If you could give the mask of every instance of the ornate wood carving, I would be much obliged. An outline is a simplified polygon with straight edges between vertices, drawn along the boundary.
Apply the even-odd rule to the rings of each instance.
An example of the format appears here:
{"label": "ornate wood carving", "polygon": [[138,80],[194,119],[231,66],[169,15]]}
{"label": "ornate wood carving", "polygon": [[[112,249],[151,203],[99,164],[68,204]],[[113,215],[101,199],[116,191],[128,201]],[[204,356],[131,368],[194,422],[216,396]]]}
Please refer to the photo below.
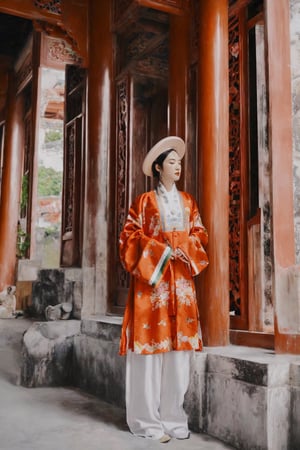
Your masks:
{"label": "ornate wood carving", "polygon": [[[88,66],[88,47],[87,43],[88,37],[88,20],[89,0],[70,0],[66,1],[58,0],[21,0],[0,0],[0,9],[2,13],[29,18],[33,21],[34,25],[40,22],[39,27],[44,23],[52,24],[55,29],[60,31],[60,35],[53,35],[56,37],[63,37],[72,47],[82,59],[82,65]],[[92,3],[101,4],[97,1]]]}
{"label": "ornate wood carving", "polygon": [[53,14],[60,15],[61,15],[61,0],[34,0],[34,5],[35,7],[40,9],[45,10]]}
{"label": "ornate wood carving", "polygon": [[166,16],[164,13],[173,14],[182,14],[189,11],[191,0],[114,0],[113,9],[113,26],[121,31],[121,29],[128,28],[132,24],[134,25],[137,21],[137,17],[143,17],[147,19],[155,17],[155,21],[165,24]]}
{"label": "ornate wood carving", "polygon": [[157,58],[149,56],[149,57],[141,60],[136,63],[133,71],[142,75],[148,75],[150,79],[151,78],[160,78],[163,80],[167,79],[168,73],[168,66],[164,61],[159,58]]}
{"label": "ornate wood carving", "polygon": [[[128,212],[128,182],[129,160],[129,106],[130,102],[129,83],[128,77],[124,77],[117,84],[117,143],[116,147],[117,151],[116,160],[117,161],[116,166],[117,171],[116,182],[116,208],[115,223],[117,224],[116,229],[116,235],[115,242],[118,243],[120,234]],[[129,282],[128,284],[129,278],[117,257],[117,284],[118,288],[124,289],[128,288]]]}
{"label": "ornate wood carving", "polygon": [[73,63],[74,64],[80,62],[80,58],[74,51],[65,41],[58,39],[47,37],[48,47],[48,60],[51,60],[55,62],[61,62],[69,64]]}
{"label": "ornate wood carving", "polygon": [[153,31],[145,32],[139,32],[139,31],[130,37],[126,50],[126,58],[130,59],[139,57],[143,54],[144,54],[147,49],[149,45],[149,41],[153,40],[156,36],[156,33],[152,32]]}
{"label": "ornate wood carving", "polygon": [[43,22],[35,21],[35,29],[41,32],[41,43],[42,47],[41,54],[41,63],[47,66],[59,69],[63,69],[66,64],[81,65],[82,61],[81,56],[73,48],[77,48],[76,44],[65,31],[58,27]]}
{"label": "ornate wood carving", "polygon": [[[117,72],[120,73],[130,70],[130,71],[157,78],[165,78],[168,71],[168,55],[169,51],[168,36],[168,19],[166,14],[160,13],[150,14],[138,13],[138,10],[134,16],[135,20],[130,27],[121,30],[117,30],[118,35],[117,46]],[[125,21],[128,27],[128,21],[132,21],[133,17],[128,17],[126,12],[125,16],[128,20]]]}
{"label": "ornate wood carving", "polygon": [[16,74],[17,84],[17,92],[19,93],[29,82],[32,78],[32,73],[33,69],[32,62],[32,54],[29,54],[18,71],[17,76]]}
{"label": "ornate wood carving", "polygon": [[229,108],[229,167],[230,171],[229,176],[229,229],[230,251],[230,311],[236,315],[240,315],[241,311],[240,307],[241,303],[240,294],[240,268],[241,222],[241,165],[240,142],[240,82],[239,33],[239,19],[237,15],[230,17],[229,24],[229,91],[230,95]]}
{"label": "ornate wood carving", "polygon": [[75,121],[66,126],[66,138],[67,148],[65,154],[65,166],[66,170],[65,175],[66,176],[65,180],[64,203],[64,212],[63,231],[62,229],[63,234],[67,233],[71,233],[73,229],[73,214],[74,192],[74,183],[75,167],[74,163],[75,147],[76,142],[75,137],[76,124]]}

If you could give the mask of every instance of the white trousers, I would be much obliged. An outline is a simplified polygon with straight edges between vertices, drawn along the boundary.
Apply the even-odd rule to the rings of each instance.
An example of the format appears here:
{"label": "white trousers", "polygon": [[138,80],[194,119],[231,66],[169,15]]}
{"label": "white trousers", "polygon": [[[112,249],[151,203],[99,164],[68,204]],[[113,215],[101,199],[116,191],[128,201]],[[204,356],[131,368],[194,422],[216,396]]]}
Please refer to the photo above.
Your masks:
{"label": "white trousers", "polygon": [[186,415],[183,408],[184,396],[188,388],[190,373],[190,365],[191,351],[174,351],[149,355],[141,355],[128,351],[126,362],[126,406],[127,422],[130,430],[134,435],[155,439],[159,439],[166,433],[173,437],[182,439],[187,437],[189,433]]}

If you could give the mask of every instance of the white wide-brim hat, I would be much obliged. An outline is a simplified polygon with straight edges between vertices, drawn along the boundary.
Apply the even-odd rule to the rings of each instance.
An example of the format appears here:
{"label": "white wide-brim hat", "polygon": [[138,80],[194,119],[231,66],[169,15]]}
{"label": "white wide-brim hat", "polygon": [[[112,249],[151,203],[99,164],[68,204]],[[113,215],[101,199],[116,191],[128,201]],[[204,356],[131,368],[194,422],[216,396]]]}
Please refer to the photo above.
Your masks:
{"label": "white wide-brim hat", "polygon": [[145,158],[143,164],[142,169],[145,175],[149,176],[153,176],[152,169],[152,165],[155,160],[164,152],[168,150],[175,150],[181,159],[184,156],[186,147],[184,141],[180,138],[176,136],[170,136],[162,139],[150,149]]}

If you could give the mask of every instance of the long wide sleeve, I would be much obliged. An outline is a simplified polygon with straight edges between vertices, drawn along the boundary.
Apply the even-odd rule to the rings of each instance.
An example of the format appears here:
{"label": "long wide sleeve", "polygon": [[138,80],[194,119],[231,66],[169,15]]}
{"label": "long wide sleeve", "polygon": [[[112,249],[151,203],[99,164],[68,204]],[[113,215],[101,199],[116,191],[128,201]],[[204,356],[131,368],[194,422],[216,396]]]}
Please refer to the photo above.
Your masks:
{"label": "long wide sleeve", "polygon": [[208,258],[205,250],[204,249],[208,242],[208,233],[203,225],[197,205],[195,200],[190,195],[191,203],[189,232],[186,239],[182,239],[178,247],[182,251],[189,261],[191,269],[192,276],[196,276],[203,270],[207,267],[208,263]]}
{"label": "long wide sleeve", "polygon": [[[120,258],[125,270],[129,272],[137,278],[152,286],[156,286],[166,270],[171,256],[172,250],[166,243],[160,242],[152,236],[146,235],[144,231],[145,218],[144,215],[147,199],[144,194],[136,199],[130,208],[126,222],[120,236]],[[147,219],[151,221],[151,217]]]}

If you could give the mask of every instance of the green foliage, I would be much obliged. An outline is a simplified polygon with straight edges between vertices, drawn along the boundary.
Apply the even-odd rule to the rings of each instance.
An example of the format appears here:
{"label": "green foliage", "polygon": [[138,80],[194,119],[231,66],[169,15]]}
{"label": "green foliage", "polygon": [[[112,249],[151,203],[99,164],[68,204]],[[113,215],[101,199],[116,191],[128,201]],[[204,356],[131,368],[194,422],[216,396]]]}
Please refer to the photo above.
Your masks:
{"label": "green foliage", "polygon": [[25,258],[27,255],[27,250],[29,249],[30,245],[30,236],[24,231],[19,227],[18,226],[17,237],[17,257],[21,259]]}
{"label": "green foliage", "polygon": [[62,131],[58,130],[49,130],[45,135],[45,143],[58,141],[62,140],[63,134],[62,136]]}
{"label": "green foliage", "polygon": [[56,223],[56,225],[51,226],[44,229],[44,237],[47,238],[57,238],[59,234],[59,227]]}
{"label": "green foliage", "polygon": [[38,173],[38,195],[41,197],[45,196],[60,195],[62,188],[62,172],[58,172],[51,168],[47,168],[40,165]]}
{"label": "green foliage", "polygon": [[27,172],[23,175],[22,180],[21,198],[21,202],[20,206],[22,211],[26,209],[28,203],[29,189],[29,181],[28,172]]}

